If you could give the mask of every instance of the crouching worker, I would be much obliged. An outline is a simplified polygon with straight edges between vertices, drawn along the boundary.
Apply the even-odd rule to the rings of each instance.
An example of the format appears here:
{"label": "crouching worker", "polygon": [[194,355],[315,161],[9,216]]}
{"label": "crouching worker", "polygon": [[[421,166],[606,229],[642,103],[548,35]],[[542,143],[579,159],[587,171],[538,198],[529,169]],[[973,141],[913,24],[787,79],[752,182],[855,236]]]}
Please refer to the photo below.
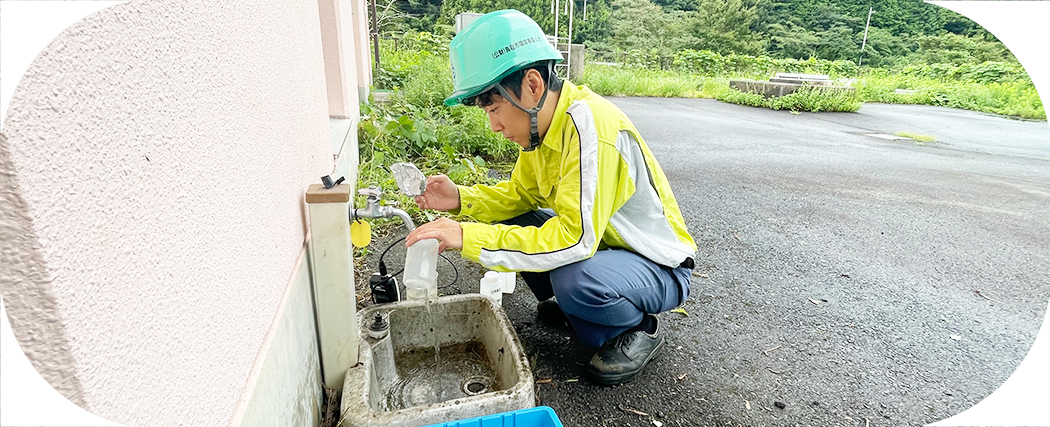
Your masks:
{"label": "crouching worker", "polygon": [[597,349],[586,370],[596,383],[611,385],[631,381],[663,347],[666,333],[656,314],[676,308],[687,299],[696,246],[688,232],[665,175],[630,120],[616,106],[586,88],[563,81],[553,72],[554,64],[562,59],[533,20],[518,11],[504,10],[483,15],[449,43],[455,90],[444,103],[478,106],[488,114],[491,129],[523,147],[509,180],[495,185],[458,186],[445,176],[429,176],[425,193],[415,199],[419,207],[468,215],[484,223],[462,223],[444,218],[420,226],[407,237],[408,246],[422,239],[437,238],[441,249],[454,248],[493,271],[518,271],[539,301],[538,310],[563,314],[584,344]]}

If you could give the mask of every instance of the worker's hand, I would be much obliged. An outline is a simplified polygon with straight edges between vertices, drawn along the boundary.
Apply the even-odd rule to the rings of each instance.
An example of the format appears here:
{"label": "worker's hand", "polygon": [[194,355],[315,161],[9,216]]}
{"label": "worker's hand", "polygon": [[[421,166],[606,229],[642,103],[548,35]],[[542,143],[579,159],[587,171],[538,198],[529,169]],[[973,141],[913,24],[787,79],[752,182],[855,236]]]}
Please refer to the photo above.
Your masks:
{"label": "worker's hand", "polygon": [[463,244],[463,233],[460,224],[456,221],[446,218],[440,218],[436,220],[422,225],[410,232],[406,239],[406,246],[411,246],[420,240],[433,238],[439,240],[439,253],[448,248],[460,250]]}
{"label": "worker's hand", "polygon": [[446,175],[435,175],[428,177],[425,192],[421,195],[415,197],[415,202],[420,209],[431,209],[445,211],[460,209],[460,197],[458,188]]}

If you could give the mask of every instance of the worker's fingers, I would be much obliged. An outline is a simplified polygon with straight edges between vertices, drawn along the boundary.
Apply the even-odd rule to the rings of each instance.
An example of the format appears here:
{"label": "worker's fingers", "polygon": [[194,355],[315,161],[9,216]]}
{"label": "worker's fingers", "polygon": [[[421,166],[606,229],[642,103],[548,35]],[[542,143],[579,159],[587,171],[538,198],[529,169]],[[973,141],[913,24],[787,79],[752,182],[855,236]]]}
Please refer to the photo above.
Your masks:
{"label": "worker's fingers", "polygon": [[431,222],[420,226],[411,232],[409,234],[406,238],[406,246],[410,247],[411,246],[420,240],[432,238],[439,239],[441,238],[441,229],[435,226],[438,224],[435,222]]}
{"label": "worker's fingers", "polygon": [[439,240],[439,251],[443,251],[448,248],[462,249],[462,229],[459,223],[453,220],[446,218],[439,218],[439,219],[421,226],[411,232],[406,238],[406,246],[411,246],[420,240],[433,238]]}
{"label": "worker's fingers", "polygon": [[434,185],[441,186],[447,184],[451,184],[451,180],[445,175],[438,174],[440,175],[435,175],[428,177],[427,182],[427,187]]}

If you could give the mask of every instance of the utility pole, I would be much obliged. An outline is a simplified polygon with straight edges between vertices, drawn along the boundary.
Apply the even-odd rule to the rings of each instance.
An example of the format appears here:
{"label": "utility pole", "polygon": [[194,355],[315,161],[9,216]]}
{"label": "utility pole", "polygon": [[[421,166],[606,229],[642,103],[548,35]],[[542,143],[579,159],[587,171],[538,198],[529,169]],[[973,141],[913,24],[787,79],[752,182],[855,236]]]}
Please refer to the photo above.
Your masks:
{"label": "utility pole", "polygon": [[862,46],[858,60],[858,67],[862,66],[861,65],[864,50],[866,46],[866,40],[868,33],[868,29],[870,25],[871,16],[874,12],[872,7],[869,7],[869,12],[866,25],[863,39]]}

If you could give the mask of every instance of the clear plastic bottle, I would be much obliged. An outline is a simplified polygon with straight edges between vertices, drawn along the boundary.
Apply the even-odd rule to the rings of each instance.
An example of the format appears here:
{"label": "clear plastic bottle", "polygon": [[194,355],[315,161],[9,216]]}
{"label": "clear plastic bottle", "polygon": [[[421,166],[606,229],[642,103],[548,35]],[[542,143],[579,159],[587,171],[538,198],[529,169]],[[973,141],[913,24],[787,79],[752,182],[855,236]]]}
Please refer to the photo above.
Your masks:
{"label": "clear plastic bottle", "polygon": [[424,300],[438,297],[436,282],[437,274],[436,270],[438,251],[438,241],[434,239],[425,239],[416,242],[408,248],[406,258],[403,278],[406,289],[406,298],[410,300]]}
{"label": "clear plastic bottle", "polygon": [[492,271],[488,271],[482,279],[480,283],[480,293],[493,299],[499,304],[502,304],[503,285],[498,272]]}

